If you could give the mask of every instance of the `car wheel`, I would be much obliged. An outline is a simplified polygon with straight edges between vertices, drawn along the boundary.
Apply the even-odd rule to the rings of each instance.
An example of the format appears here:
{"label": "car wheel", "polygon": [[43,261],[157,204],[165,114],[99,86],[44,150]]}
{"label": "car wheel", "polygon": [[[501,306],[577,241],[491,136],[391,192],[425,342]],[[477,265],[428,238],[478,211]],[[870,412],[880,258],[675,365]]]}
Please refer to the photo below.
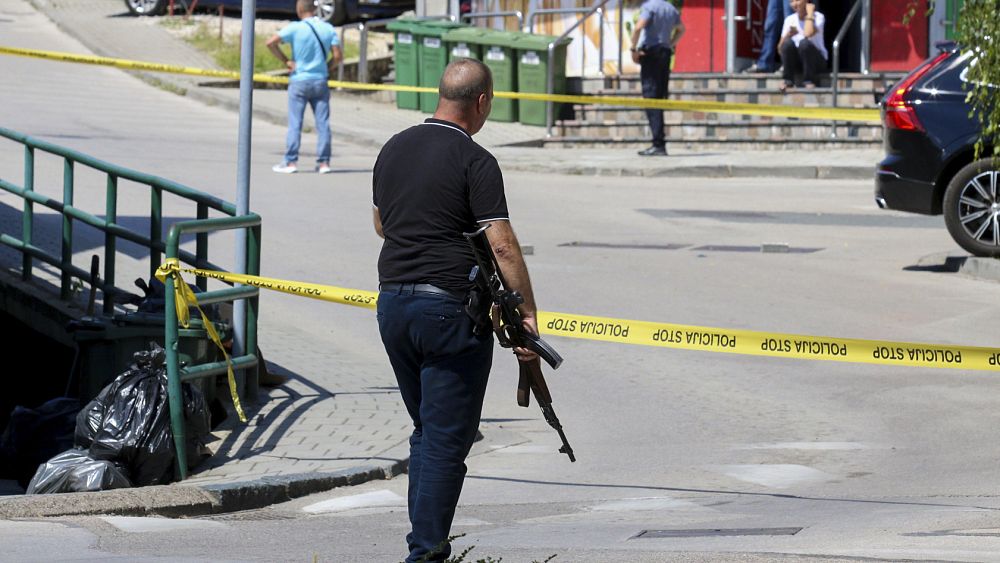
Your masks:
{"label": "car wheel", "polygon": [[159,15],[165,12],[166,5],[168,0],[124,0],[129,11],[134,15]]}
{"label": "car wheel", "polygon": [[987,158],[978,160],[963,167],[952,179],[945,193],[943,205],[943,211],[947,227],[954,240],[964,249],[977,256],[1000,257],[1000,177],[1000,172],[993,165],[992,160]]}
{"label": "car wheel", "polygon": [[335,26],[343,25],[347,19],[347,14],[344,0],[317,0],[317,11],[319,17]]}

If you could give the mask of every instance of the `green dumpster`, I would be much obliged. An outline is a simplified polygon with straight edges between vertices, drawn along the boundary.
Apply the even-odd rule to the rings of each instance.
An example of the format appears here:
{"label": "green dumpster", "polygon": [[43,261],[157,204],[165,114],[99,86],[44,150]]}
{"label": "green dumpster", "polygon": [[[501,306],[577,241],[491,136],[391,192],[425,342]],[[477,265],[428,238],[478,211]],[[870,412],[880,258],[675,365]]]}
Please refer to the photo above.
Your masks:
{"label": "green dumpster", "polygon": [[[441,77],[448,62],[448,51],[442,37],[451,30],[468,26],[464,24],[448,21],[431,20],[433,21],[420,21],[418,29],[413,30],[418,39],[418,59],[419,63],[418,82],[420,86],[429,87],[437,89]],[[419,108],[426,113],[433,113],[437,106],[438,96],[436,92],[421,93],[419,95]]]}
{"label": "green dumpster", "polygon": [[[483,37],[486,43],[483,47],[483,61],[491,70],[493,77],[495,91],[517,92],[516,55],[515,46],[520,36],[525,35],[518,32],[505,32],[489,30],[488,36]],[[501,98],[494,98],[490,118],[495,121],[512,122],[517,120],[519,103],[517,99]]]}
{"label": "green dumpster", "polygon": [[475,27],[464,27],[451,30],[446,32],[443,37],[449,53],[449,63],[459,58],[482,59],[482,47],[485,38],[490,32],[486,29]]}
{"label": "green dumpster", "polygon": [[[387,29],[395,33],[394,50],[395,82],[397,85],[418,86],[419,70],[417,49],[418,45],[415,32],[419,25],[419,21],[402,18],[388,24]],[[396,99],[397,107],[401,109],[419,109],[418,93],[414,92],[396,92]]]}
{"label": "green dumpster", "polygon": [[[547,76],[549,65],[553,65],[553,93],[558,94],[566,93],[565,65],[567,45],[572,41],[566,37],[555,46],[552,62],[548,60],[548,45],[559,37],[544,35],[521,34],[516,43],[517,57],[517,82],[520,92],[545,93]],[[546,126],[545,101],[522,101],[520,103],[520,122],[524,124]],[[558,115],[559,105],[553,104],[553,119]]]}

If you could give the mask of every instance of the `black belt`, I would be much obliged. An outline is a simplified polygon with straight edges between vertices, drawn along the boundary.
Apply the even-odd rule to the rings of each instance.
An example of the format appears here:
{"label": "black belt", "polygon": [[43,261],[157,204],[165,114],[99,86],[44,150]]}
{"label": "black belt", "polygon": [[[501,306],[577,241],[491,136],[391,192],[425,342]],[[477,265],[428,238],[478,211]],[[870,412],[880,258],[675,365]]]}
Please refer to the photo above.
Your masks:
{"label": "black belt", "polygon": [[418,283],[382,283],[380,286],[380,291],[394,293],[411,293],[441,295],[453,298],[463,302],[464,296],[457,292],[441,288],[430,284]]}

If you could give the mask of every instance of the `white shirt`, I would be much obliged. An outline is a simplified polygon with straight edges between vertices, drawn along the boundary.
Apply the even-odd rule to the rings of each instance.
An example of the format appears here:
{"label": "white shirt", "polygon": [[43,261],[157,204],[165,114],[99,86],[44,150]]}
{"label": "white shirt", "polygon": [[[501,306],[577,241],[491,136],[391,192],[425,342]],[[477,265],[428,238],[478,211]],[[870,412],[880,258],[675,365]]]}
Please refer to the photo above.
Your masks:
{"label": "white shirt", "polygon": [[[813,15],[816,33],[808,39],[816,46],[825,59],[829,59],[828,54],[824,41],[825,16],[820,11],[815,11]],[[799,32],[790,39],[798,46],[805,37],[804,32],[806,20],[799,18],[798,13],[793,13],[784,20],[781,36],[784,37],[793,25]]]}

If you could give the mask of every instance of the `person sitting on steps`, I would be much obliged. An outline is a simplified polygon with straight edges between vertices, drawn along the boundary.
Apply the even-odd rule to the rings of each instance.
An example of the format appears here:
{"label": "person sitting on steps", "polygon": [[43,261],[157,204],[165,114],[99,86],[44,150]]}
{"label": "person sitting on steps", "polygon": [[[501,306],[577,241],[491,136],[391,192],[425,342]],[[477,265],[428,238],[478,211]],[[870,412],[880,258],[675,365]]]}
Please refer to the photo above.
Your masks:
{"label": "person sitting on steps", "polygon": [[796,85],[795,78],[799,73],[804,77],[801,84],[807,88],[815,88],[820,70],[825,70],[828,56],[824,41],[825,16],[817,10],[811,0],[789,0],[794,13],[785,18],[779,48],[783,64],[783,83],[780,88],[783,93],[789,88]]}

